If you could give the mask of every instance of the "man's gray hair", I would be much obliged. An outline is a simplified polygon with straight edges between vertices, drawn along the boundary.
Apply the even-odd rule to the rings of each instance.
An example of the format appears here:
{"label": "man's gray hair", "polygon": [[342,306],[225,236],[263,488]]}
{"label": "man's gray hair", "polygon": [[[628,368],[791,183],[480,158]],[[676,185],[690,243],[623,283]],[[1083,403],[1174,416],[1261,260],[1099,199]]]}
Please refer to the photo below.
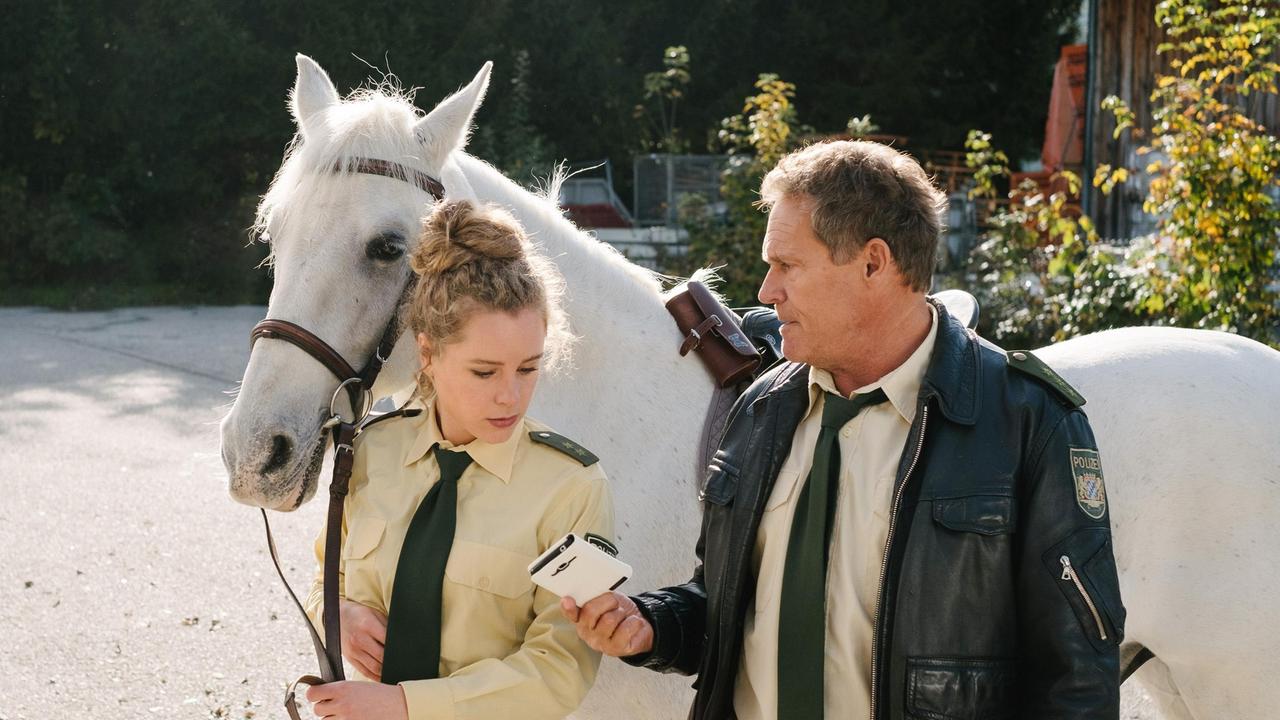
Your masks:
{"label": "man's gray hair", "polygon": [[861,141],[837,141],[811,145],[784,156],[762,181],[760,206],[770,208],[785,196],[806,197],[813,202],[810,221],[817,236],[828,247],[833,263],[848,263],[870,238],[880,237],[889,247],[896,265],[914,291],[926,292],[930,287],[946,204],[946,195],[935,187],[915,159],[880,143]]}

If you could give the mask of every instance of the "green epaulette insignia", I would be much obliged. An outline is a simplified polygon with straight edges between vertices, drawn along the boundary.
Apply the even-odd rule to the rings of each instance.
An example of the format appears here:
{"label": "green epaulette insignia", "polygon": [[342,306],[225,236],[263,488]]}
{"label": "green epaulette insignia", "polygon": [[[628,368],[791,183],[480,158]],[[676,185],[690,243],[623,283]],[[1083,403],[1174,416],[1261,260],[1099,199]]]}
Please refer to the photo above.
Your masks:
{"label": "green epaulette insignia", "polygon": [[549,446],[571,457],[581,463],[584,467],[597,463],[599,458],[576,442],[556,433],[547,431],[534,431],[529,433],[530,439],[535,442]]}
{"label": "green epaulette insignia", "polygon": [[1072,407],[1080,407],[1086,403],[1086,399],[1057,373],[1040,359],[1029,351],[1009,351],[1007,355],[1008,363],[1010,367],[1036,378],[1052,387]]}

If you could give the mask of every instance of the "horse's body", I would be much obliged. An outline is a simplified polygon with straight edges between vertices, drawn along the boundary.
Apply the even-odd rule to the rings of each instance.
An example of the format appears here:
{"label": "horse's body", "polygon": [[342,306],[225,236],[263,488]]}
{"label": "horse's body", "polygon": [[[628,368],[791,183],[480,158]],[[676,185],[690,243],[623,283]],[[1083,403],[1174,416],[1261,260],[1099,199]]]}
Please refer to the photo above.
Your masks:
{"label": "horse's body", "polygon": [[[430,198],[398,180],[331,172],[335,161],[360,155],[399,162],[440,178],[449,195],[497,202],[510,208],[567,278],[566,309],[580,341],[573,370],[544,379],[531,414],[597,452],[612,480],[621,548],[637,572],[627,588],[638,590],[685,580],[691,570],[699,515],[693,467],[696,444],[713,385],[698,361],[675,354],[679,339],[655,278],[572,226],[546,199],[530,194],[460,148],[487,81],[487,66],[474,82],[421,119],[406,101],[375,92],[343,103],[321,68],[301,56],[293,105],[302,142],[291,150],[262,207],[262,226],[271,232],[277,271],[268,315],[308,327],[357,364],[369,355],[396,303],[406,270],[369,264],[363,250],[368,239],[392,233],[411,244]],[[1280,353],[1230,335],[1185,330],[1134,329],[1085,337],[1048,348],[1040,353],[1085,394],[1106,470],[1122,589],[1130,611],[1128,640],[1151,648],[1159,659],[1139,674],[1174,717],[1261,719],[1280,703],[1280,683],[1268,682],[1280,669],[1268,643],[1280,621],[1280,576],[1271,559],[1280,542],[1265,524],[1280,507]],[[319,365],[285,343],[259,343],[252,354],[236,404],[223,424],[223,451],[234,497],[250,504],[289,510],[309,498],[315,487],[320,424],[336,383]],[[688,680],[623,667],[608,659],[579,717],[642,718],[683,716],[689,702]],[[379,381],[381,394],[411,381],[416,364],[412,341],[404,337]]]}

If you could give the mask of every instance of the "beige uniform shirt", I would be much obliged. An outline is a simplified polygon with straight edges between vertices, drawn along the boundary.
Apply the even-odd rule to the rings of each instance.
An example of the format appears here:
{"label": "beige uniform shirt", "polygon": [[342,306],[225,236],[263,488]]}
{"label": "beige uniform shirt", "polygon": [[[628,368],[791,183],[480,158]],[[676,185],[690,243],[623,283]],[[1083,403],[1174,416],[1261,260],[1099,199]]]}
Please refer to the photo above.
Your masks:
{"label": "beige uniform shirt", "polygon": [[[410,720],[465,718],[560,718],[576,708],[593,682],[600,657],[579,640],[573,625],[562,616],[557,596],[531,583],[527,565],[569,531],[613,537],[612,499],[599,464],[586,466],[563,452],[530,440],[529,433],[549,429],[526,417],[506,442],[497,445],[476,441],[457,447],[442,439],[432,404],[414,403],[425,410],[416,417],[387,419],[371,427],[357,439],[351,485],[345,505],[340,595],[387,614],[400,550],[409,524],[422,498],[439,478],[439,468],[430,450],[438,441],[444,449],[466,450],[474,460],[458,481],[457,526],[444,577],[439,679],[402,682]],[[305,607],[315,625],[321,627],[324,530],[315,543],[318,571]]]}
{"label": "beige uniform shirt", "polygon": [[[827,718],[869,718],[872,641],[882,558],[886,546],[895,475],[916,410],[918,394],[936,338],[937,314],[931,305],[932,326],[924,341],[903,364],[874,383],[854,391],[861,394],[882,387],[890,401],[865,409],[839,431],[840,478],[827,578],[824,704]],[[739,720],[761,720],[777,718],[777,655],[782,577],[795,503],[810,470],[819,432],[825,392],[839,393],[829,372],[811,368],[809,379],[809,410],[795,431],[792,448],[781,469],[762,516],[751,558],[758,578],[755,598],[747,611],[743,647],[735,687],[734,707]]]}

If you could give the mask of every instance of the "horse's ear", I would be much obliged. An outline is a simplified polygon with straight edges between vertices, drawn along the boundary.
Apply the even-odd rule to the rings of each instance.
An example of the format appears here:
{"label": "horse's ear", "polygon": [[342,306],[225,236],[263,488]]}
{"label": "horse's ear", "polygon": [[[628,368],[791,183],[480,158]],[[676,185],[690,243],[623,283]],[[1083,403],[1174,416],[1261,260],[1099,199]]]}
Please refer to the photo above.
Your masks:
{"label": "horse's ear", "polygon": [[442,158],[449,153],[464,146],[475,113],[482,101],[488,86],[492,65],[490,61],[485,63],[475,77],[468,85],[444,100],[415,125],[415,134],[427,149],[430,157]]}
{"label": "horse's ear", "polygon": [[339,102],[339,96],[335,86],[325,71],[314,60],[300,53],[296,55],[297,75],[295,85],[291,93],[290,106],[299,128],[305,136],[316,130],[317,114]]}

